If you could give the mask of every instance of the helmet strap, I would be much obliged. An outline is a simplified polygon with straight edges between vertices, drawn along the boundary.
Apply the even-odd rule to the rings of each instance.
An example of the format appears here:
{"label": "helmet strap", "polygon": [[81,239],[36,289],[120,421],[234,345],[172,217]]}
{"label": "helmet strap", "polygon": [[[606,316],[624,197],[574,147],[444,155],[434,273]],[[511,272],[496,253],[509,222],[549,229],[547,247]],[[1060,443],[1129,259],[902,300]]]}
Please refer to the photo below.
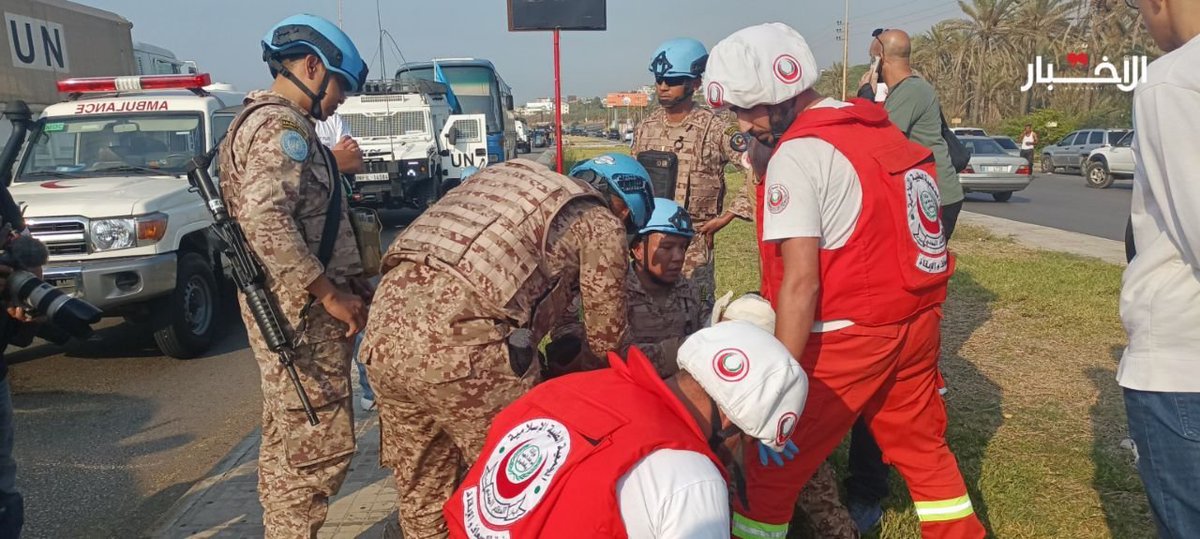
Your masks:
{"label": "helmet strap", "polygon": [[271,68],[281,74],[290,81],[311,100],[309,112],[313,118],[319,120],[324,119],[321,103],[327,94],[328,85],[330,80],[330,74],[327,68],[319,88],[318,92],[314,93],[290,70],[283,65],[276,57],[272,57],[268,62]]}
{"label": "helmet strap", "polygon": [[[734,425],[727,429],[722,430],[719,409],[714,399],[709,395],[710,407],[710,433],[708,443],[710,448],[715,454],[719,454],[724,450],[723,443],[725,439],[738,433],[738,427]],[[747,490],[745,475],[736,455],[731,455],[729,467],[730,467],[736,493],[744,507],[750,508]]]}

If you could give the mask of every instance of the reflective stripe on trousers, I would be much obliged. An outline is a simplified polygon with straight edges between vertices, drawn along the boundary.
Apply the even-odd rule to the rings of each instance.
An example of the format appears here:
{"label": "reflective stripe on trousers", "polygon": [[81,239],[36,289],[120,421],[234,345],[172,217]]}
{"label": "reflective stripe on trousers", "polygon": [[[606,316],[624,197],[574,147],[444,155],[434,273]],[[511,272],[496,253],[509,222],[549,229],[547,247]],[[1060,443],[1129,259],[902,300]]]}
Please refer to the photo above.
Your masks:
{"label": "reflective stripe on trousers", "polygon": [[786,524],[777,525],[754,521],[739,514],[735,513],[733,515],[732,536],[743,539],[759,539],[763,538],[772,539],[785,539],[790,525]]}

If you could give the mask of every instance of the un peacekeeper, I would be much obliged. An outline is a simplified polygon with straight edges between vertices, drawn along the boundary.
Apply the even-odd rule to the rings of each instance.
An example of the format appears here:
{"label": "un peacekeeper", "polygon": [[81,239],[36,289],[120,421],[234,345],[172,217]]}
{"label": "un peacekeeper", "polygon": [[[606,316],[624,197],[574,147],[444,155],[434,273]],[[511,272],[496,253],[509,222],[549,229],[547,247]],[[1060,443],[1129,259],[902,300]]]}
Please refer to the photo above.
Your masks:
{"label": "un peacekeeper", "polygon": [[[305,390],[319,418],[319,425],[309,425],[298,397],[276,355],[269,350],[259,331],[251,330],[248,337],[262,376],[263,418],[259,466],[259,494],[264,511],[265,537],[315,537],[326,517],[329,498],[339,490],[355,449],[350,391],[350,340],[366,323],[369,286],[355,276],[361,273],[361,262],[332,159],[318,139],[314,124],[333,112],[349,92],[359,91],[368,71],[351,39],[329,21],[310,15],[296,15],[279,22],[263,39],[262,47],[274,81],[269,90],[252,92],[219,149],[223,193],[233,217],[240,223],[251,250],[263,266],[270,294],[277,300],[285,319],[285,331],[295,344],[295,363]],[[318,257],[331,197],[342,197],[340,213],[328,217],[338,223],[331,255],[326,262]],[[243,300],[240,309],[247,328],[257,328]]]}
{"label": "un peacekeeper", "polygon": [[[639,230],[630,247],[631,263],[626,278],[629,328],[628,341],[637,346],[649,360],[662,378],[668,378],[678,370],[676,359],[679,346],[687,336],[703,327],[708,316],[691,281],[681,275],[686,250],[694,234],[690,217],[682,207],[669,199],[655,198],[653,213],[646,226]],[[554,349],[561,339],[579,339],[583,329],[575,322],[554,330],[555,342],[548,347],[548,357],[555,357]]]}
{"label": "un peacekeeper", "polygon": [[660,107],[638,125],[631,150],[648,169],[655,180],[655,196],[672,199],[686,208],[692,217],[698,236],[689,246],[683,274],[693,280],[707,309],[711,309],[714,301],[715,275],[712,250],[716,233],[737,217],[748,220],[755,214],[752,199],[741,192],[730,209],[722,209],[726,190],[725,167],[728,163],[741,164],[740,154],[732,149],[729,140],[738,130],[735,118],[697,106],[692,97],[700,85],[708,57],[705,46],[695,39],[679,38],[666,41],[654,53],[649,68],[654,78]]}
{"label": "un peacekeeper", "polygon": [[632,157],[604,154],[577,167],[568,178],[530,160],[517,159],[484,168],[436,202],[397,237],[384,257],[384,273],[360,353],[375,390],[381,425],[381,464],[393,468],[399,494],[399,524],[406,539],[445,537],[448,531],[440,509],[482,448],[493,415],[526,392],[540,377],[537,345],[578,289],[585,308],[586,334],[590,349],[602,353],[619,348],[626,331],[624,279],[627,265],[626,231],[643,227],[654,208],[649,182]]}

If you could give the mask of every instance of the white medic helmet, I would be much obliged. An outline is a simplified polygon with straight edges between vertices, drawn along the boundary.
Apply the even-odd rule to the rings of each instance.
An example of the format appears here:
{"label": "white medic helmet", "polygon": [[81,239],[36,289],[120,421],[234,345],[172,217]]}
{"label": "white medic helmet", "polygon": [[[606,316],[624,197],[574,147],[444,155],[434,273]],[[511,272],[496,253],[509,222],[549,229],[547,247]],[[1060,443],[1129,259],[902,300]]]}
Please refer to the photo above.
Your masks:
{"label": "white medic helmet", "polygon": [[781,451],[793,433],[804,407],[808,391],[807,376],[783,344],[770,333],[747,321],[731,320],[695,332],[682,343],[677,356],[680,369],[688,372],[726,415],[741,431],[777,451]]}
{"label": "white medic helmet", "polygon": [[732,299],[733,292],[729,291],[715,302],[711,315],[709,325],[715,325],[720,322],[730,320],[742,320],[750,322],[770,333],[774,334],[775,322],[775,313],[770,303],[762,296],[753,292],[744,294],[735,300]]}
{"label": "white medic helmet", "polygon": [[819,78],[819,71],[814,57],[804,38],[791,27],[781,23],[768,23],[742,29],[722,40],[711,50],[703,80],[703,89],[706,101],[714,110],[731,106],[748,109],[758,105],[775,105],[793,98],[814,86]]}

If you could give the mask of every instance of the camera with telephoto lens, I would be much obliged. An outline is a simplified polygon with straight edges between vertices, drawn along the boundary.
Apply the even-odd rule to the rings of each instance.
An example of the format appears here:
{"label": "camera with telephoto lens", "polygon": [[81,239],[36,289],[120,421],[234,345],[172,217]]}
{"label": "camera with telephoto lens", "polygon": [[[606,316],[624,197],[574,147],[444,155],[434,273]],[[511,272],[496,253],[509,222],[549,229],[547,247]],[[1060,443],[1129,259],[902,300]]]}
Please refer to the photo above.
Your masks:
{"label": "camera with telephoto lens", "polygon": [[84,340],[93,335],[91,325],[97,323],[102,315],[102,311],[88,302],[72,297],[42,280],[27,269],[43,266],[48,258],[48,251],[42,242],[30,236],[7,234],[8,226],[0,230],[5,242],[0,248],[0,263],[13,269],[7,278],[7,284],[0,296],[9,304],[21,307],[32,316],[44,316],[48,324],[24,324],[9,337],[9,344],[28,346],[35,335],[57,344],[62,344],[71,337]]}

